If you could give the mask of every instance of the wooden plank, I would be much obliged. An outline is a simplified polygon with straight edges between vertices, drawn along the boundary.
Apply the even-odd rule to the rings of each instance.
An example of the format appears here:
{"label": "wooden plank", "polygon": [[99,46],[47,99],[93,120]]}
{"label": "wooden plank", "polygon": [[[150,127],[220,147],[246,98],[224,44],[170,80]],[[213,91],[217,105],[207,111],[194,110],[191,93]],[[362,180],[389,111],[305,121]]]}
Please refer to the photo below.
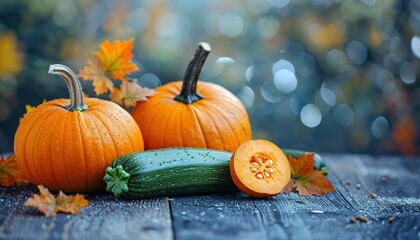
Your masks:
{"label": "wooden plank", "polygon": [[[174,233],[177,239],[284,239],[379,239],[383,238],[406,239],[420,238],[420,213],[417,186],[406,186],[406,182],[419,183],[420,177],[415,173],[407,174],[408,168],[398,162],[393,170],[399,173],[390,176],[390,182],[375,188],[387,167],[371,174],[373,166],[366,165],[362,158],[355,155],[327,155],[326,159],[331,168],[330,179],[336,188],[335,192],[322,197],[304,197],[296,194],[282,195],[267,199],[252,199],[241,193],[236,193],[221,195],[181,197],[170,199],[174,229]],[[368,223],[349,224],[349,219],[360,215],[369,218]],[[372,198],[369,193],[376,189],[382,189],[377,199]],[[398,219],[393,223],[388,223],[387,219],[394,216]],[[361,183],[363,187],[359,189],[354,188],[356,183]],[[324,212],[316,215],[313,210]],[[346,181],[351,181],[352,185],[347,185]]]}
{"label": "wooden plank", "polygon": [[[412,164],[419,166],[420,160],[406,160],[399,158],[390,159],[386,158],[351,155],[341,155],[339,159],[335,158],[327,157],[327,163],[330,167],[332,174],[338,175],[341,180],[341,185],[336,185],[336,190],[347,200],[352,207],[359,211],[385,212],[398,214],[408,212],[420,212],[420,184],[418,184],[420,177],[417,170],[413,171]],[[376,199],[371,197],[371,193],[378,194]],[[356,184],[360,184],[361,188],[356,188]]]}
{"label": "wooden plank", "polygon": [[35,186],[27,185],[18,187],[0,188],[0,239],[136,239],[140,238],[149,239],[173,239],[172,226],[168,202],[168,198],[160,198],[134,201],[130,201],[122,199],[117,199],[108,194],[90,194],[85,196],[90,200],[89,206],[82,210],[81,215],[76,215],[58,214],[56,217],[48,218],[38,213],[36,209],[23,206],[27,198],[38,191]]}

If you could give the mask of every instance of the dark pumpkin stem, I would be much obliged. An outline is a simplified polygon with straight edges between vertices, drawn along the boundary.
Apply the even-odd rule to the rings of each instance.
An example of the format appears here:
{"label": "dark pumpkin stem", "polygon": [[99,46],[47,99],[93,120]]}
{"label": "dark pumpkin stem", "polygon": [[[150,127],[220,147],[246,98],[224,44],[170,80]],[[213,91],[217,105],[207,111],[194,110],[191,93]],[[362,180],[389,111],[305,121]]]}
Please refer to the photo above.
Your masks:
{"label": "dark pumpkin stem", "polygon": [[87,109],[87,107],[84,103],[84,98],[82,88],[79,80],[77,76],[71,69],[64,65],[58,64],[53,64],[52,66],[51,64],[48,73],[58,75],[64,79],[67,85],[70,95],[70,105],[66,107],[67,110],[72,111],[83,111]]}
{"label": "dark pumpkin stem", "polygon": [[198,79],[203,65],[205,61],[211,50],[210,44],[204,42],[200,42],[193,58],[190,62],[184,77],[181,92],[178,96],[175,97],[175,100],[182,102],[186,104],[190,104],[203,98],[202,96],[196,92],[197,84]]}

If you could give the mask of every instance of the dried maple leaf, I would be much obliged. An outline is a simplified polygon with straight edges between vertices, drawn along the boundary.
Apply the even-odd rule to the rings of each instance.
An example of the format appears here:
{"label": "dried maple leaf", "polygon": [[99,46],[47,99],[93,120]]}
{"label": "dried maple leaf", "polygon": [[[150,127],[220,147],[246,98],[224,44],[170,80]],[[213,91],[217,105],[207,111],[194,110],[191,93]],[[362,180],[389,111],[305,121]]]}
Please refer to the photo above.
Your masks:
{"label": "dried maple leaf", "polygon": [[19,169],[14,155],[11,155],[7,157],[0,156],[0,185],[6,187],[10,186],[14,184],[20,184],[28,182],[23,178]]}
{"label": "dried maple leaf", "polygon": [[114,85],[111,79],[106,75],[104,67],[100,61],[98,59],[94,58],[95,59],[88,60],[87,64],[84,69],[80,70],[77,76],[82,78],[84,80],[93,80],[94,91],[95,91],[97,95],[108,92],[108,90],[113,90]]}
{"label": "dried maple leaf", "polygon": [[127,41],[116,41],[111,44],[107,39],[100,47],[100,51],[95,53],[95,57],[99,60],[104,68],[105,72],[109,74],[113,79],[124,81],[126,75],[139,70],[138,66],[130,60],[133,58],[132,49],[134,48],[133,43],[133,39],[131,39]]}
{"label": "dried maple leaf", "polygon": [[284,193],[289,193],[295,189],[300,195],[307,196],[320,196],[330,192],[334,192],[334,188],[329,180],[327,180],[323,172],[319,170],[314,168],[314,159],[315,153],[311,153],[309,154],[302,154],[297,160],[289,154],[288,158],[291,168],[291,177],[290,181],[282,191]]}
{"label": "dried maple leaf", "polygon": [[130,107],[135,106],[137,101],[147,101],[147,98],[156,94],[155,90],[144,87],[141,87],[138,83],[134,82],[123,81],[120,86],[121,89],[116,89],[115,87],[114,91],[110,94],[110,99],[115,102],[127,108]]}
{"label": "dried maple leaf", "polygon": [[86,207],[89,203],[89,201],[85,199],[83,195],[78,194],[74,195],[67,195],[60,191],[58,196],[54,197],[49,191],[49,190],[41,185],[37,185],[41,195],[35,194],[32,195],[34,196],[26,200],[25,206],[29,206],[37,208],[48,217],[55,216],[58,212],[62,212],[72,214],[80,214],[80,208]]}
{"label": "dried maple leaf", "polygon": [[112,93],[116,89],[110,77],[116,80],[120,80],[126,82],[127,80],[125,76],[126,75],[139,70],[138,66],[130,60],[133,58],[132,50],[133,48],[133,39],[126,41],[116,41],[112,44],[107,40],[101,44],[100,51],[96,52],[93,59],[88,60],[87,64],[84,69],[79,71],[78,76],[85,80],[93,80],[94,90],[97,95],[108,92],[108,90]]}

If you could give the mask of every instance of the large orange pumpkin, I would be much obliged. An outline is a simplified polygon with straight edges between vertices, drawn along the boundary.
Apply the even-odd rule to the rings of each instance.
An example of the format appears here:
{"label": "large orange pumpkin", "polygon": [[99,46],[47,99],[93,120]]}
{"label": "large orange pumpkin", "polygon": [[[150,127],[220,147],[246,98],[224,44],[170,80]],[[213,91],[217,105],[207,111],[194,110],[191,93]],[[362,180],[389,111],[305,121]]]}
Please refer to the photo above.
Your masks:
{"label": "large orange pumpkin", "polygon": [[80,83],[76,75],[68,67],[57,64],[50,66],[49,73],[59,75],[66,81],[70,94],[70,99],[58,99],[41,104],[22,119],[15,135],[14,147],[17,164],[26,178],[34,184],[41,184],[52,190],[62,190],[66,192],[87,192],[105,189],[105,184],[102,179],[106,168],[111,164],[112,160],[123,154],[144,149],[144,145],[140,129],[130,114],[115,103],[95,98],[88,98],[84,99]]}
{"label": "large orange pumpkin", "polygon": [[198,48],[192,60],[189,65],[185,75],[183,81],[172,82],[159,87],[156,90],[157,94],[150,98],[149,101],[138,102],[131,114],[134,118],[142,130],[145,145],[145,149],[156,149],[168,147],[186,147],[207,148],[219,150],[224,150],[232,152],[242,143],[251,138],[251,130],[249,118],[245,108],[239,99],[226,89],[213,83],[198,81],[199,74],[206,58],[210,51],[210,46],[206,43],[200,43]]}

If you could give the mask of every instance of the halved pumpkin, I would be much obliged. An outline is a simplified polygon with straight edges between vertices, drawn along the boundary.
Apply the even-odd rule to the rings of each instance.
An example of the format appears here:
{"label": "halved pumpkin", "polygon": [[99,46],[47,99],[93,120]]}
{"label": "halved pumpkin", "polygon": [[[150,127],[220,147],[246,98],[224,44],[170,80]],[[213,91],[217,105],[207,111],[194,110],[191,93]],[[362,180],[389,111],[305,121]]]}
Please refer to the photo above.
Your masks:
{"label": "halved pumpkin", "polygon": [[280,193],[290,180],[291,174],[289,162],[283,151],[273,143],[266,140],[249,140],[239,146],[232,156],[230,162],[230,172],[233,181],[238,188],[245,193],[253,197],[267,197],[274,196]]}

